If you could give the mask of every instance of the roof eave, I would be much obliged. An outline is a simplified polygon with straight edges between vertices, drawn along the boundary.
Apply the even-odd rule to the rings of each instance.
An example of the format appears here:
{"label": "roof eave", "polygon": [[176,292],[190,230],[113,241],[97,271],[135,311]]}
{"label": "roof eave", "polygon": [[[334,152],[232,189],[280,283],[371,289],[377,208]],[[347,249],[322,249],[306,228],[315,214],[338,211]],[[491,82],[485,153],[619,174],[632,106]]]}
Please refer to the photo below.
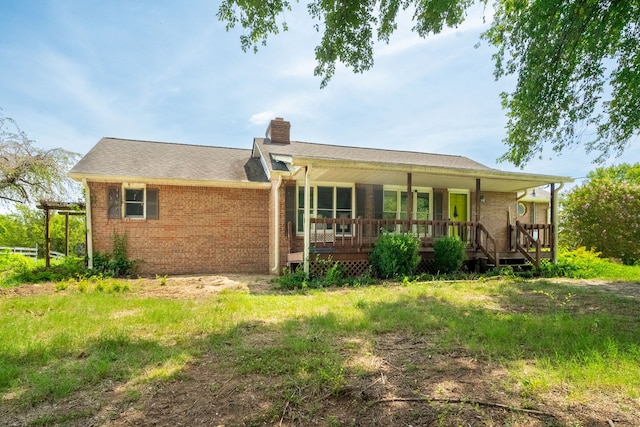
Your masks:
{"label": "roof eave", "polygon": [[407,164],[380,162],[367,162],[335,159],[331,159],[304,157],[294,157],[291,163],[296,166],[303,166],[312,165],[318,167],[333,167],[352,168],[372,170],[380,170],[413,173],[424,173],[455,176],[504,179],[515,178],[532,182],[559,183],[568,183],[575,182],[573,178],[561,176],[545,175],[502,171],[494,169],[467,169],[447,167],[431,166],[426,166],[411,164]]}
{"label": "roof eave", "polygon": [[107,182],[111,183],[118,182],[130,182],[161,185],[188,186],[207,187],[241,188],[256,189],[271,189],[271,182],[229,181],[205,180],[201,180],[174,178],[170,179],[164,178],[153,178],[137,176],[115,176],[79,173],[69,173],[68,176],[73,179],[80,182],[84,180],[88,182]]}

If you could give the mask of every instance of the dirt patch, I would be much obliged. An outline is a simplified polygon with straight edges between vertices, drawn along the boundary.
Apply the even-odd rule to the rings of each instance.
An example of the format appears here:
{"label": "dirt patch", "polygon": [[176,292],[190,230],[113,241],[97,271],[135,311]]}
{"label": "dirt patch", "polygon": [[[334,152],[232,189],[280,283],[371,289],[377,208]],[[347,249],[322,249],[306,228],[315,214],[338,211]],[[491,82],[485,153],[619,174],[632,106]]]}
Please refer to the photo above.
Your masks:
{"label": "dirt patch", "polygon": [[630,297],[636,299],[640,299],[640,283],[626,282],[612,282],[601,280],[592,279],[588,280],[564,279],[561,278],[557,279],[546,279],[547,282],[557,283],[584,287],[600,291],[608,292],[620,296]]}
{"label": "dirt patch", "polygon": [[[199,275],[197,276],[175,276],[163,278],[146,278],[126,279],[120,280],[129,283],[130,292],[152,298],[205,298],[222,291],[237,290],[255,293],[264,293],[272,290],[271,276],[233,275]],[[0,297],[17,297],[68,292],[65,290],[56,290],[56,283],[40,283],[36,284],[27,284],[12,288],[0,288]]]}
{"label": "dirt patch", "polygon": [[173,298],[194,298],[207,297],[213,294],[224,291],[245,291],[253,293],[263,293],[269,291],[272,287],[270,281],[272,277],[266,276],[262,277],[258,276],[242,275],[208,275],[204,276],[178,276],[166,278],[166,283],[162,278],[152,279],[139,279],[130,281],[132,290],[150,297]]}
{"label": "dirt patch", "polygon": [[[581,403],[568,403],[564,393],[553,392],[533,401],[514,386],[509,389],[507,373],[491,360],[478,360],[462,349],[443,352],[430,337],[399,333],[387,333],[376,337],[374,342],[364,343],[353,337],[338,345],[347,372],[346,381],[337,391],[320,394],[286,388],[287,375],[242,374],[215,354],[205,354],[169,380],[145,383],[132,390],[123,384],[105,383],[98,389],[77,393],[68,399],[12,414],[0,410],[0,425],[20,426],[33,424],[34,419],[50,419],[37,425],[100,426],[291,426],[489,426],[640,426],[640,401],[612,395],[596,390]],[[204,299],[223,291],[242,291],[254,293],[275,292],[268,276],[260,277],[241,275],[211,275],[129,280],[131,292],[154,298],[177,298]],[[557,279],[553,282],[589,287],[640,300],[640,284]],[[55,293],[55,284],[40,284],[0,290],[0,298]],[[272,338],[269,334],[261,334],[256,342],[266,346]],[[128,316],[136,313],[123,311],[116,316]]]}

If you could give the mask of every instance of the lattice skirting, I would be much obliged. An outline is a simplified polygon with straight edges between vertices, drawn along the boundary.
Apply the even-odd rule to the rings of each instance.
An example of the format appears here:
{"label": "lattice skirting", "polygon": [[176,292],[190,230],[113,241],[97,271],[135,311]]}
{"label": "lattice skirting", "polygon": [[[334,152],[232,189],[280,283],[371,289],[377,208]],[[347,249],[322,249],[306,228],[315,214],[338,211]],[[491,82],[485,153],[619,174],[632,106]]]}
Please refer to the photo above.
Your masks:
{"label": "lattice skirting", "polygon": [[368,259],[359,259],[333,260],[331,261],[311,261],[309,264],[310,274],[313,276],[324,276],[327,269],[337,262],[338,262],[345,268],[346,272],[345,274],[349,277],[359,277],[363,276],[369,272],[369,263]]}
{"label": "lattice skirting", "polygon": [[[330,258],[326,255],[317,257],[309,264],[311,276],[323,277],[328,269],[338,262],[345,268],[347,277],[360,277],[369,274],[373,274],[370,271],[370,263],[366,254],[332,254]],[[416,270],[415,274],[422,274],[431,272],[433,263],[433,260],[428,258],[422,258]]]}
{"label": "lattice skirting", "polygon": [[[340,254],[332,254],[330,259],[328,256],[317,257],[309,264],[311,276],[323,277],[328,269],[338,262],[345,268],[347,277],[360,277],[369,274],[374,274],[374,272],[370,272],[370,265],[368,257],[358,254],[359,256]],[[432,258],[423,257],[420,262],[414,274],[430,274],[435,273],[433,266],[434,262]],[[466,262],[465,268],[469,271],[473,271],[474,265],[472,260]]]}

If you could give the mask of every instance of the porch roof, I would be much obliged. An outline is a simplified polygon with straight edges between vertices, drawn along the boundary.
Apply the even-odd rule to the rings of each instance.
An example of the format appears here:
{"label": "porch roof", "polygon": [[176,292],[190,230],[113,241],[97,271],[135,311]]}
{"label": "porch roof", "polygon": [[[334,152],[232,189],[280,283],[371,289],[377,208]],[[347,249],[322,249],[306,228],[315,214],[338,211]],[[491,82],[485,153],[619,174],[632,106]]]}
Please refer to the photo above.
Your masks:
{"label": "porch roof", "polygon": [[463,156],[458,156],[404,151],[338,146],[293,141],[289,144],[275,144],[264,138],[255,138],[254,143],[254,157],[257,149],[265,160],[264,164],[268,169],[268,173],[283,173],[295,179],[304,179],[303,167],[311,166],[310,178],[314,181],[359,183],[364,184],[407,185],[407,173],[412,173],[412,187],[451,188],[475,190],[476,179],[481,179],[481,191],[514,192],[554,183],[573,182],[572,178],[568,177],[503,171],[488,167]]}

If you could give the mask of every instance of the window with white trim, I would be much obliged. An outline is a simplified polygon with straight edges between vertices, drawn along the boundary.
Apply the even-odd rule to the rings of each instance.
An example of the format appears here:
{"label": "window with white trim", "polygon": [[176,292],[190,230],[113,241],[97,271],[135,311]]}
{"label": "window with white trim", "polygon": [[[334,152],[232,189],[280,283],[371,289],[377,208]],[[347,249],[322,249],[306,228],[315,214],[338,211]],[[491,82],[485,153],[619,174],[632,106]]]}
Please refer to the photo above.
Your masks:
{"label": "window with white trim", "polygon": [[124,210],[124,218],[145,218],[145,192],[144,188],[124,188],[124,199],[125,203]]}
{"label": "window with white trim", "polygon": [[133,219],[159,219],[159,190],[156,188],[147,188],[145,184],[137,184],[125,183],[120,187],[108,187],[107,192],[107,218],[112,219],[124,218]]}
{"label": "window with white trim", "polygon": [[[312,218],[342,218],[349,219],[353,217],[355,191],[353,186],[323,185],[319,184],[310,186],[310,214]],[[304,203],[305,199],[304,186],[300,185],[297,192],[297,224],[296,229],[298,233],[302,233],[304,229]],[[337,230],[338,232],[351,233],[350,225],[345,225],[343,229]],[[333,224],[326,224],[327,229],[333,229]]]}
{"label": "window with white trim", "polygon": [[[399,187],[385,186],[383,196],[383,219],[407,220],[407,194],[406,187]],[[417,220],[428,220],[432,218],[431,207],[431,188],[419,187],[414,187],[412,194],[412,219]],[[420,226],[418,230],[414,225],[414,231],[424,235],[426,231],[424,226]],[[401,227],[388,226],[389,231],[393,231]]]}

